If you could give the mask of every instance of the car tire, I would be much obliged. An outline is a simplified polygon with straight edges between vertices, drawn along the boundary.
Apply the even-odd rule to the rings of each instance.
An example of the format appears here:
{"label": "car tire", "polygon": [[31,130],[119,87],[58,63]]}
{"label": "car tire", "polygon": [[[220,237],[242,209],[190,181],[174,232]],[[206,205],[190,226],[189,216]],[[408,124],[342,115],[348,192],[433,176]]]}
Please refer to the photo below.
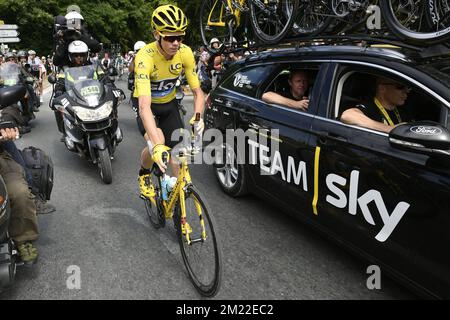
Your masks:
{"label": "car tire", "polygon": [[224,192],[230,196],[235,197],[243,196],[248,194],[248,174],[246,173],[245,164],[238,164],[237,161],[236,153],[234,149],[225,144],[224,150],[226,155],[225,160],[222,164],[215,164],[213,167],[214,173],[221,188]]}

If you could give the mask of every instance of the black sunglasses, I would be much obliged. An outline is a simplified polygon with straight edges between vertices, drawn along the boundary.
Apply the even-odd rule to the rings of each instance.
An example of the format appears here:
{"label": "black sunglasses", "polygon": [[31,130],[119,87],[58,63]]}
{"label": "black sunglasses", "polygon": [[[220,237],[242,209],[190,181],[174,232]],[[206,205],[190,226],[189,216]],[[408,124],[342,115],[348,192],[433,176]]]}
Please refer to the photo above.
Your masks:
{"label": "black sunglasses", "polygon": [[184,38],[183,36],[162,36],[163,39],[168,42],[172,43],[176,41],[181,42],[185,39]]}
{"label": "black sunglasses", "polygon": [[75,53],[74,52],[73,57],[84,57],[87,55],[84,53]]}

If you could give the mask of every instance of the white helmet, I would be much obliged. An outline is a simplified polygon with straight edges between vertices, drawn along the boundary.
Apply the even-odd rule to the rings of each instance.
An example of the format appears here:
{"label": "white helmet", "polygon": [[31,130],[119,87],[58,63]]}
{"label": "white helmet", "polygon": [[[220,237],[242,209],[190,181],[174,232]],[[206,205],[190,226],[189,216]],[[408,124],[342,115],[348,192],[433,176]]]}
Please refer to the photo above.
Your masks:
{"label": "white helmet", "polygon": [[212,38],[210,41],[210,45],[212,45],[214,43],[219,43],[220,45],[220,42],[218,38]]}
{"label": "white helmet", "polygon": [[146,45],[147,44],[143,41],[137,41],[134,45],[134,51],[136,52],[138,51]]}
{"label": "white helmet", "polygon": [[33,50],[29,50],[28,53],[28,55],[36,55],[36,52]]}
{"label": "white helmet", "polygon": [[84,53],[86,61],[88,56],[88,47],[85,42],[78,40],[74,40],[76,41],[71,42],[68,47],[69,56],[69,60],[72,62],[73,61],[73,57],[72,56],[77,53]]}
{"label": "white helmet", "polygon": [[66,20],[76,19],[83,20],[84,20],[83,16],[78,12],[74,11],[71,11],[65,15]]}

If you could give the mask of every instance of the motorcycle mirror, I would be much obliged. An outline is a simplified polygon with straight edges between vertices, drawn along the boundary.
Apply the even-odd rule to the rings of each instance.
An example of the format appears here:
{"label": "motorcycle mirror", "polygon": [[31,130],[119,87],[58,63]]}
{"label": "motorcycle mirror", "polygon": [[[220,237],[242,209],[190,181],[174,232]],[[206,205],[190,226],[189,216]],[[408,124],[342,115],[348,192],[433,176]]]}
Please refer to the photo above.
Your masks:
{"label": "motorcycle mirror", "polygon": [[57,82],[56,77],[52,74],[48,76],[48,82],[51,84],[55,84]]}

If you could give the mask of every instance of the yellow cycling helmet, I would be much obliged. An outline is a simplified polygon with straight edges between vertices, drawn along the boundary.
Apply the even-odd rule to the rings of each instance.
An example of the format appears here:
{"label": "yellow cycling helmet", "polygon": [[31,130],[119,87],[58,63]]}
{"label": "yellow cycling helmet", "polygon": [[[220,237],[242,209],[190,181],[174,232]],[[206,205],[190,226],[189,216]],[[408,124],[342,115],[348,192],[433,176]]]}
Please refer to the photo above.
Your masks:
{"label": "yellow cycling helmet", "polygon": [[187,18],[181,9],[173,5],[163,5],[155,9],[152,15],[152,19],[151,24],[153,29],[164,35],[165,31],[170,33],[175,32],[182,32],[184,35],[188,24]]}

